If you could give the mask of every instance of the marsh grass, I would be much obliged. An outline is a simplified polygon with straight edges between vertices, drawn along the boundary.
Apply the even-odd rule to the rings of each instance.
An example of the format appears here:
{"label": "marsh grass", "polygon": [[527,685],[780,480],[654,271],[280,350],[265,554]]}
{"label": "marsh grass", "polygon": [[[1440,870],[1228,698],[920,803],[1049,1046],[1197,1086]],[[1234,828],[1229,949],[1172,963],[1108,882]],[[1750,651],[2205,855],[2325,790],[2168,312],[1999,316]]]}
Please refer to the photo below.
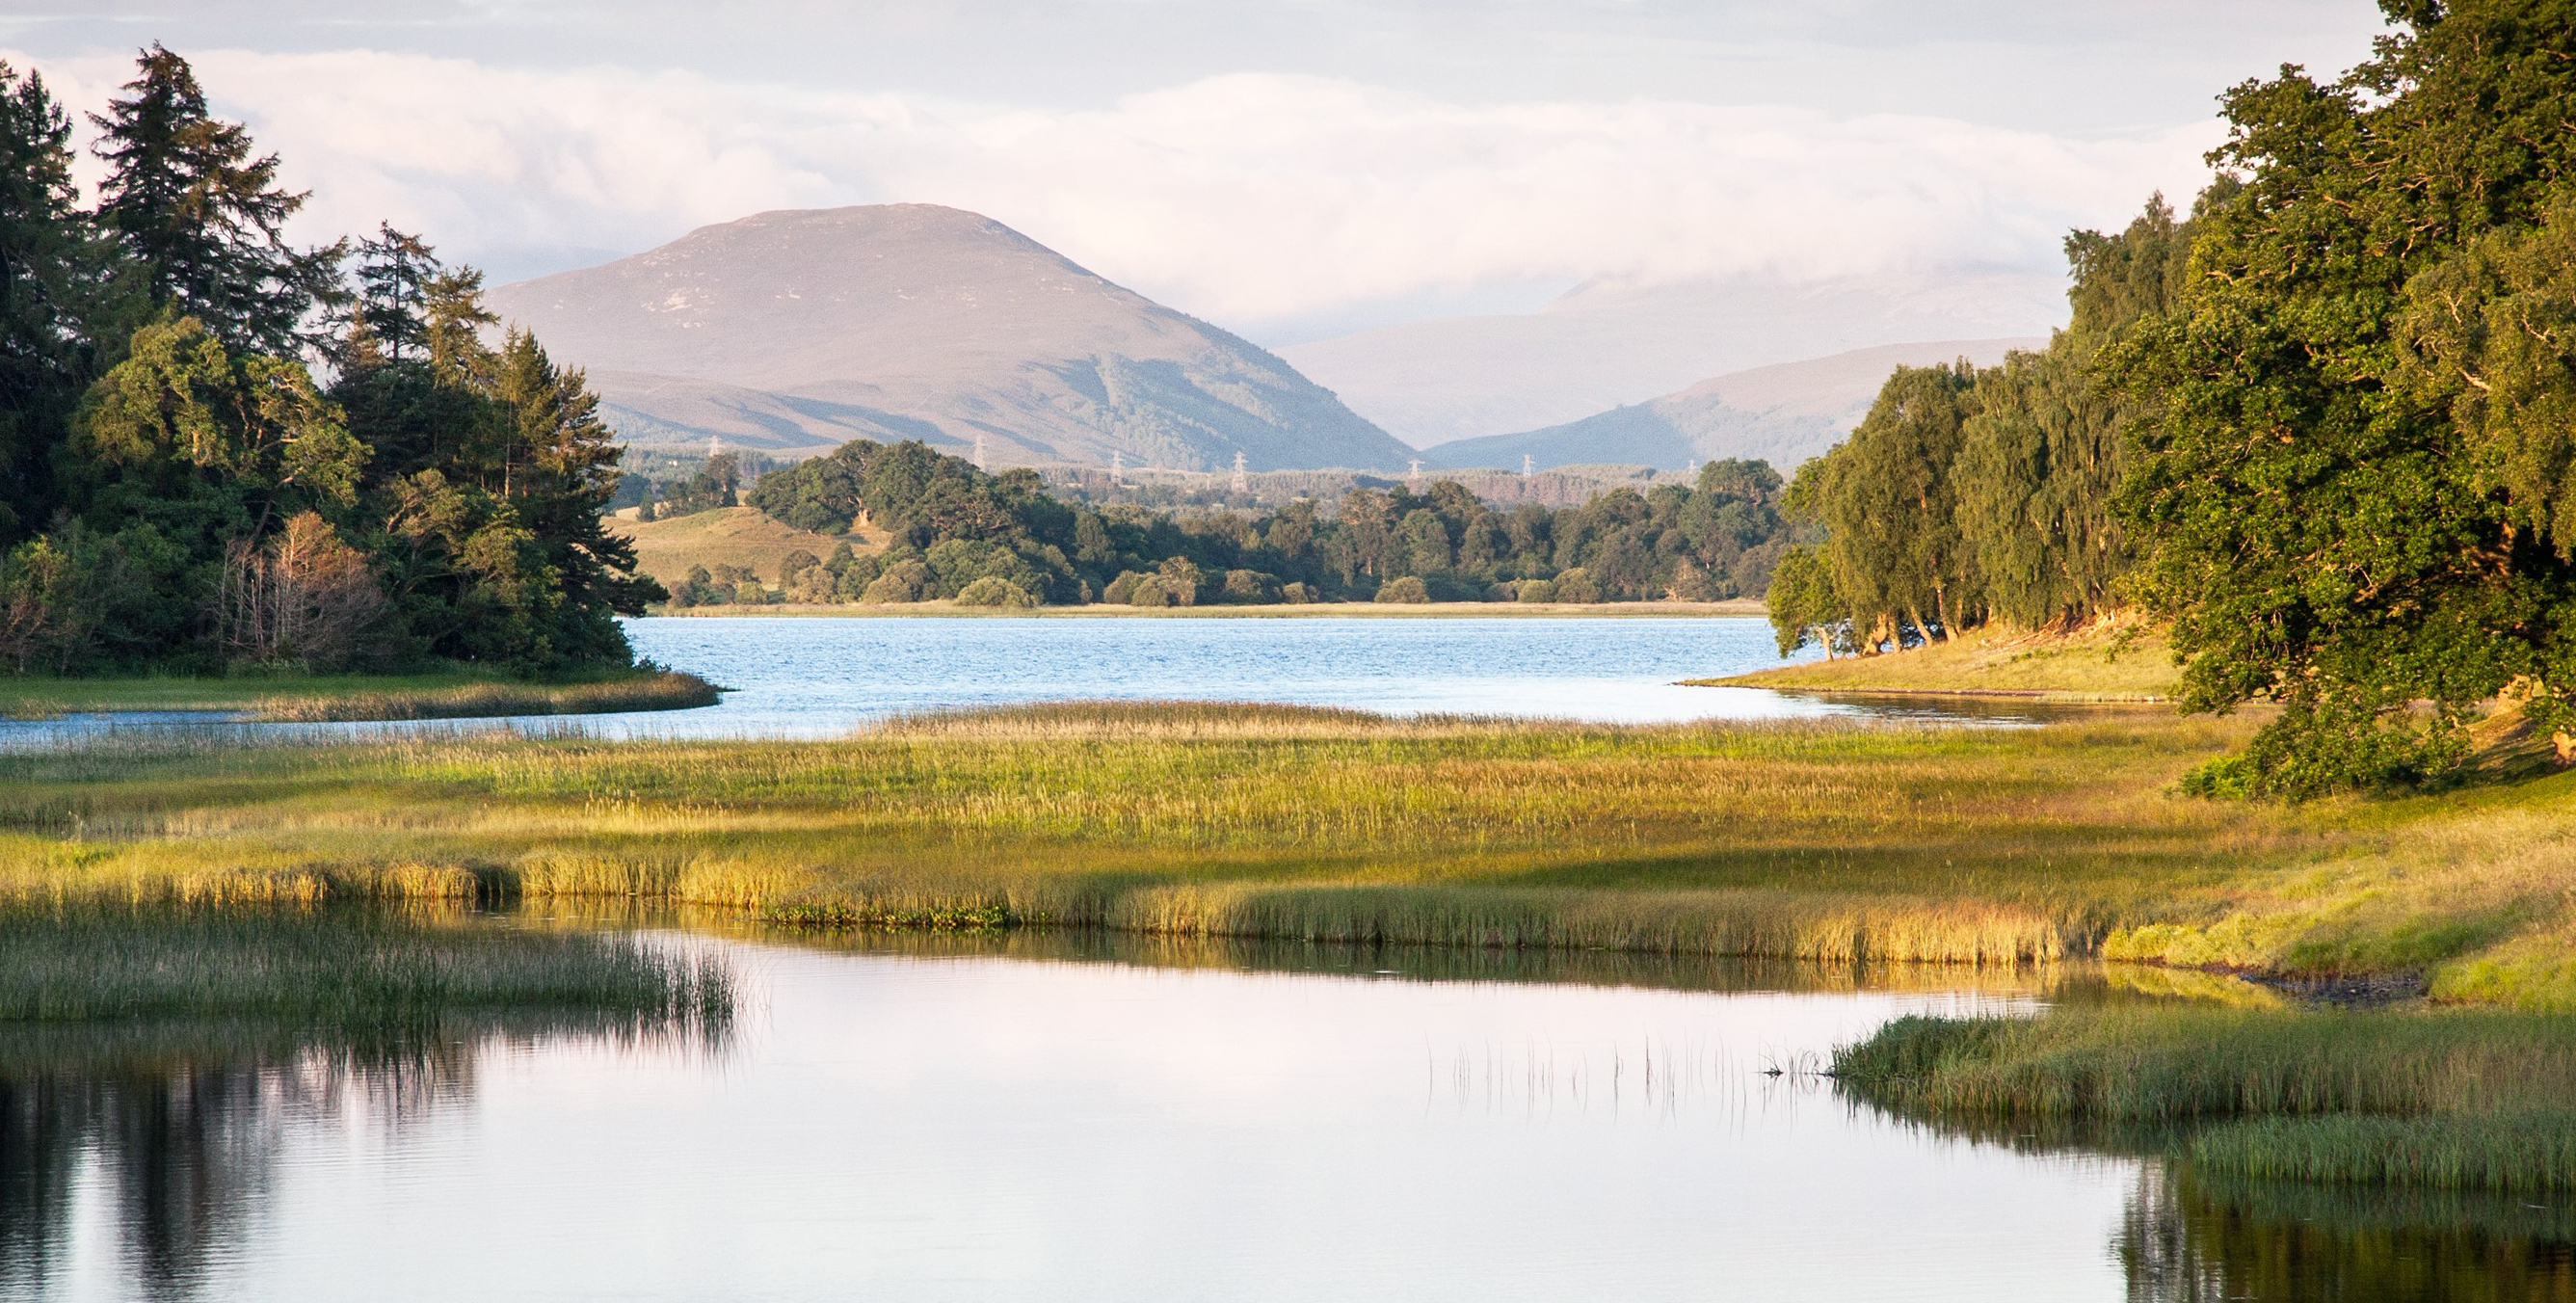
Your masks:
{"label": "marsh grass", "polygon": [[2013,735],[1911,726],[1786,725],[1637,728],[1383,717],[1275,706],[1048,706],[898,721],[839,742],[605,742],[466,735],[326,746],[132,741],[0,760],[0,900],[214,901],[362,897],[638,897],[734,908],[810,924],[982,927],[1036,924],[1343,943],[1606,949],[1868,961],[2027,962],[2086,951],[2135,904],[2220,880],[2202,857],[2215,847],[2262,852],[2264,833],[2233,830],[2226,813],[2156,795],[2172,775],[2223,743],[2224,728],[2111,722]]}
{"label": "marsh grass", "polygon": [[2576,1189],[2576,1025],[2564,1018],[2479,1010],[2295,1012],[2177,1006],[2062,1008],[2030,1020],[1903,1017],[1836,1053],[1832,1067],[1845,1090],[1902,1116],[1965,1124],[2038,1118],[2124,1126],[2196,1123],[2166,1147],[2200,1172],[2238,1179],[2383,1183],[2436,1188],[2548,1191]]}
{"label": "marsh grass", "polygon": [[78,713],[234,712],[271,723],[431,719],[682,709],[716,704],[720,690],[691,674],[651,670],[603,674],[557,682],[534,682],[459,672],[406,675],[281,675],[228,678],[146,677],[81,679],[0,676],[0,718],[38,720]]}
{"label": "marsh grass", "polygon": [[416,1026],[493,1014],[574,1011],[605,1026],[719,1029],[728,1022],[735,992],[729,974],[713,961],[656,948],[627,933],[532,931],[450,911],[350,908],[206,908],[140,911],[111,907],[0,913],[0,1031],[23,1037],[33,1029],[91,1024],[165,1028],[195,1024],[266,1025],[296,1036]]}
{"label": "marsh grass", "polygon": [[253,718],[269,722],[379,721],[582,714],[687,709],[716,705],[721,691],[697,676],[677,671],[563,684],[483,681],[443,688],[263,696],[248,707]]}
{"label": "marsh grass", "polygon": [[1867,962],[2028,963],[2084,954],[2317,977],[2398,970],[2426,974],[2437,994],[2531,1008],[2576,1007],[2569,881],[2576,881],[2576,776],[2559,775],[2398,801],[2333,800],[2295,809],[2202,802],[2174,794],[2176,776],[2240,741],[2248,725],[2111,709],[2035,730],[1840,721],[1635,727],[1376,715],[1277,706],[1092,703],[910,717],[834,741],[605,741],[478,732],[319,744],[176,737],[116,739],[0,758],[0,901],[218,902],[362,898],[633,899],[718,907],[805,926],[982,929],[1037,925],[1326,943],[1592,949]]}

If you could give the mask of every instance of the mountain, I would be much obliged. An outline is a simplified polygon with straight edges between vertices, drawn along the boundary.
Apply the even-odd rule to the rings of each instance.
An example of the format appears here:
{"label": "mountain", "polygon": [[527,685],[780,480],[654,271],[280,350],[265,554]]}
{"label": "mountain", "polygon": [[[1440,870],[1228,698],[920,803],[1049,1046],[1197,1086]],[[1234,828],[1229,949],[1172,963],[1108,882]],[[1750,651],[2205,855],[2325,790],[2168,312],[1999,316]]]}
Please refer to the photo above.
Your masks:
{"label": "mountain", "polygon": [[1389,432],[1417,446],[1551,427],[1678,390],[1703,378],[1905,341],[2042,335],[2066,320],[2064,276],[1998,272],[1969,274],[1894,274],[1805,283],[1752,279],[1696,282],[1643,288],[1597,285],[1578,288],[1536,312],[1419,322],[1278,349],[1283,357]]}
{"label": "mountain", "polygon": [[1840,441],[1862,418],[1893,368],[1947,362],[1963,356],[1982,366],[1999,362],[2008,350],[2044,347],[2044,337],[2018,337],[1890,345],[1722,375],[1648,402],[1616,408],[1576,421],[1524,432],[1453,441],[1423,450],[1423,461],[1442,468],[1519,467],[1525,454],[1541,469],[1564,465],[1633,464],[1678,471],[1691,461],[1734,457],[1766,459],[1785,473]]}
{"label": "mountain", "polygon": [[769,212],[705,228],[642,255],[501,287],[489,299],[504,319],[533,329],[556,359],[587,368],[612,425],[639,446],[696,446],[715,436],[738,446],[787,450],[823,449],[853,438],[921,438],[950,452],[970,449],[982,434],[989,464],[1107,464],[1117,452],[1131,464],[1214,470],[1243,453],[1250,468],[1398,468],[1410,451],[1268,351],[1109,282],[996,221],[947,207],[907,204]]}

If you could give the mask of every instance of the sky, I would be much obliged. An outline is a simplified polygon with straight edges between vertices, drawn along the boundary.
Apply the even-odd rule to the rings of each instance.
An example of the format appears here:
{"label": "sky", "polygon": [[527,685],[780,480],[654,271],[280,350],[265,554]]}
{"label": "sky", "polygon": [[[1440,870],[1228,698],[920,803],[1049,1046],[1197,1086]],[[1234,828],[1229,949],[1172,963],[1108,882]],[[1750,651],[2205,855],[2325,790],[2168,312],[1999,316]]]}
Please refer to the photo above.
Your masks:
{"label": "sky", "polygon": [[157,39],[192,59],[219,113],[248,123],[293,186],[314,191],[296,234],[317,241],[390,221],[504,281],[592,264],[763,209],[904,201],[947,203],[990,215],[1145,294],[1277,346],[1420,317],[1531,309],[1574,286],[1754,276],[1788,283],[1878,273],[2055,269],[2066,229],[2120,225],[2156,189],[2185,197],[2205,181],[2217,91],[2290,62],[2329,72],[2366,56],[2379,15],[2363,0],[1825,0],[898,0],[851,6],[808,0],[423,0],[0,0],[0,58],[39,69],[75,109],[95,109],[128,74],[135,48]]}

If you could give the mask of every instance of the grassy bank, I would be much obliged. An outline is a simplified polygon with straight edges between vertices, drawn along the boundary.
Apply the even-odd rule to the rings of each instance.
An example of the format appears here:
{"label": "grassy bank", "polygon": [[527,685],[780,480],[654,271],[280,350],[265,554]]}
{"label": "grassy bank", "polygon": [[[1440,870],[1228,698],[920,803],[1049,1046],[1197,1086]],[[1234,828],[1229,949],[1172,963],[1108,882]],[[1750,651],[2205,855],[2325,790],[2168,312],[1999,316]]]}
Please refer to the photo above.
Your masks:
{"label": "grassy bank", "polygon": [[2438,1008],[2360,1013],[2166,1006],[2062,1008],[2035,1020],[1905,1018],[1837,1054],[1833,1067],[1847,1089],[1901,1114],[1965,1123],[2071,1120],[2114,1127],[2184,1123],[2159,1144],[2198,1173],[2236,1180],[2358,1183],[2545,1193],[2576,1189],[2576,1024],[2564,1017]]}
{"label": "grassy bank", "polygon": [[1495,602],[1246,604],[1155,608],[1102,604],[1019,609],[961,606],[947,600],[897,604],[785,604],[761,606],[726,605],[657,609],[655,614],[694,617],[755,616],[969,618],[1390,618],[1523,618],[1760,617],[1766,612],[1760,600],[1747,599],[1716,602],[1622,602],[1585,604]]}
{"label": "grassy bank", "polygon": [[1825,659],[1729,678],[1696,681],[1703,685],[1860,694],[2008,696],[2071,702],[2161,702],[2171,699],[2180,673],[2160,632],[2129,625],[2093,628],[2069,634],[2028,634],[1985,628],[1950,641],[1874,656]]}
{"label": "grassy bank", "polygon": [[161,712],[219,712],[268,721],[291,722],[463,718],[693,708],[717,703],[719,691],[694,675],[664,672],[624,673],[551,683],[510,680],[482,674],[452,672],[412,675],[289,675],[233,678],[158,677],[74,679],[0,676],[0,718],[43,719],[78,713]]}
{"label": "grassy bank", "polygon": [[825,744],[436,737],[330,747],[131,743],[0,759],[0,899],[226,900],[390,896],[640,897],[742,909],[811,925],[985,926],[1030,923],[1329,941],[1593,948],[1800,958],[2017,962],[2101,951],[2186,961],[2221,941],[2232,967],[2283,975],[2410,974],[2450,997],[2535,1008],[2576,1007],[2575,912],[2564,884],[2576,875],[2575,776],[2550,777],[2444,796],[2284,808],[2213,804],[2171,794],[2179,773],[2241,740],[2241,725],[2126,712],[2035,730],[1812,724],[1634,727],[1415,720],[1267,706],[1049,706],[911,721]]}

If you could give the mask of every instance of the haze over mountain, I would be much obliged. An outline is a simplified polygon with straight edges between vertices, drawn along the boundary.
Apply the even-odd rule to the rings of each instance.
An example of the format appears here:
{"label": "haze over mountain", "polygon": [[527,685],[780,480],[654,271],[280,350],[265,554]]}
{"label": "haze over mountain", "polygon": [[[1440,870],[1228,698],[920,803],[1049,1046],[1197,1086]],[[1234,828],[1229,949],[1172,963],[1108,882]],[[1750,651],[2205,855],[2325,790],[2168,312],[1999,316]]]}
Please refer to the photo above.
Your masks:
{"label": "haze over mountain", "polygon": [[825,448],[853,438],[919,438],[955,452],[983,437],[990,465],[1111,462],[1216,470],[1242,453],[1251,469],[1323,467],[1396,468],[1409,451],[1268,351],[1107,281],[1002,224],[972,213],[928,204],[773,211],[697,230],[671,244],[619,261],[499,288],[489,298],[504,319],[533,328],[558,360],[587,367],[610,421],[632,444],[702,445],[713,435],[735,445],[786,450]]}
{"label": "haze over mountain", "polygon": [[1914,340],[1979,340],[2043,335],[2066,320],[2064,277],[2053,273],[1888,274],[1802,284],[1765,280],[1706,281],[1637,288],[1597,285],[1578,288],[1534,313],[1430,320],[1277,349],[1279,354],[1368,419],[1418,447],[1552,427],[1664,396],[1708,378]]}
{"label": "haze over mountain", "polygon": [[1888,345],[1718,376],[1648,402],[1616,408],[1576,421],[1524,432],[1454,441],[1423,450],[1424,461],[1442,468],[1519,467],[1526,455],[1539,470],[1564,465],[1622,464],[1681,470],[1691,461],[1734,457],[1766,459],[1785,474],[1839,442],[1864,416],[1889,373],[1896,367],[1930,365],[1964,357],[1981,366],[1998,363],[2007,351],[2045,347],[2043,336]]}

